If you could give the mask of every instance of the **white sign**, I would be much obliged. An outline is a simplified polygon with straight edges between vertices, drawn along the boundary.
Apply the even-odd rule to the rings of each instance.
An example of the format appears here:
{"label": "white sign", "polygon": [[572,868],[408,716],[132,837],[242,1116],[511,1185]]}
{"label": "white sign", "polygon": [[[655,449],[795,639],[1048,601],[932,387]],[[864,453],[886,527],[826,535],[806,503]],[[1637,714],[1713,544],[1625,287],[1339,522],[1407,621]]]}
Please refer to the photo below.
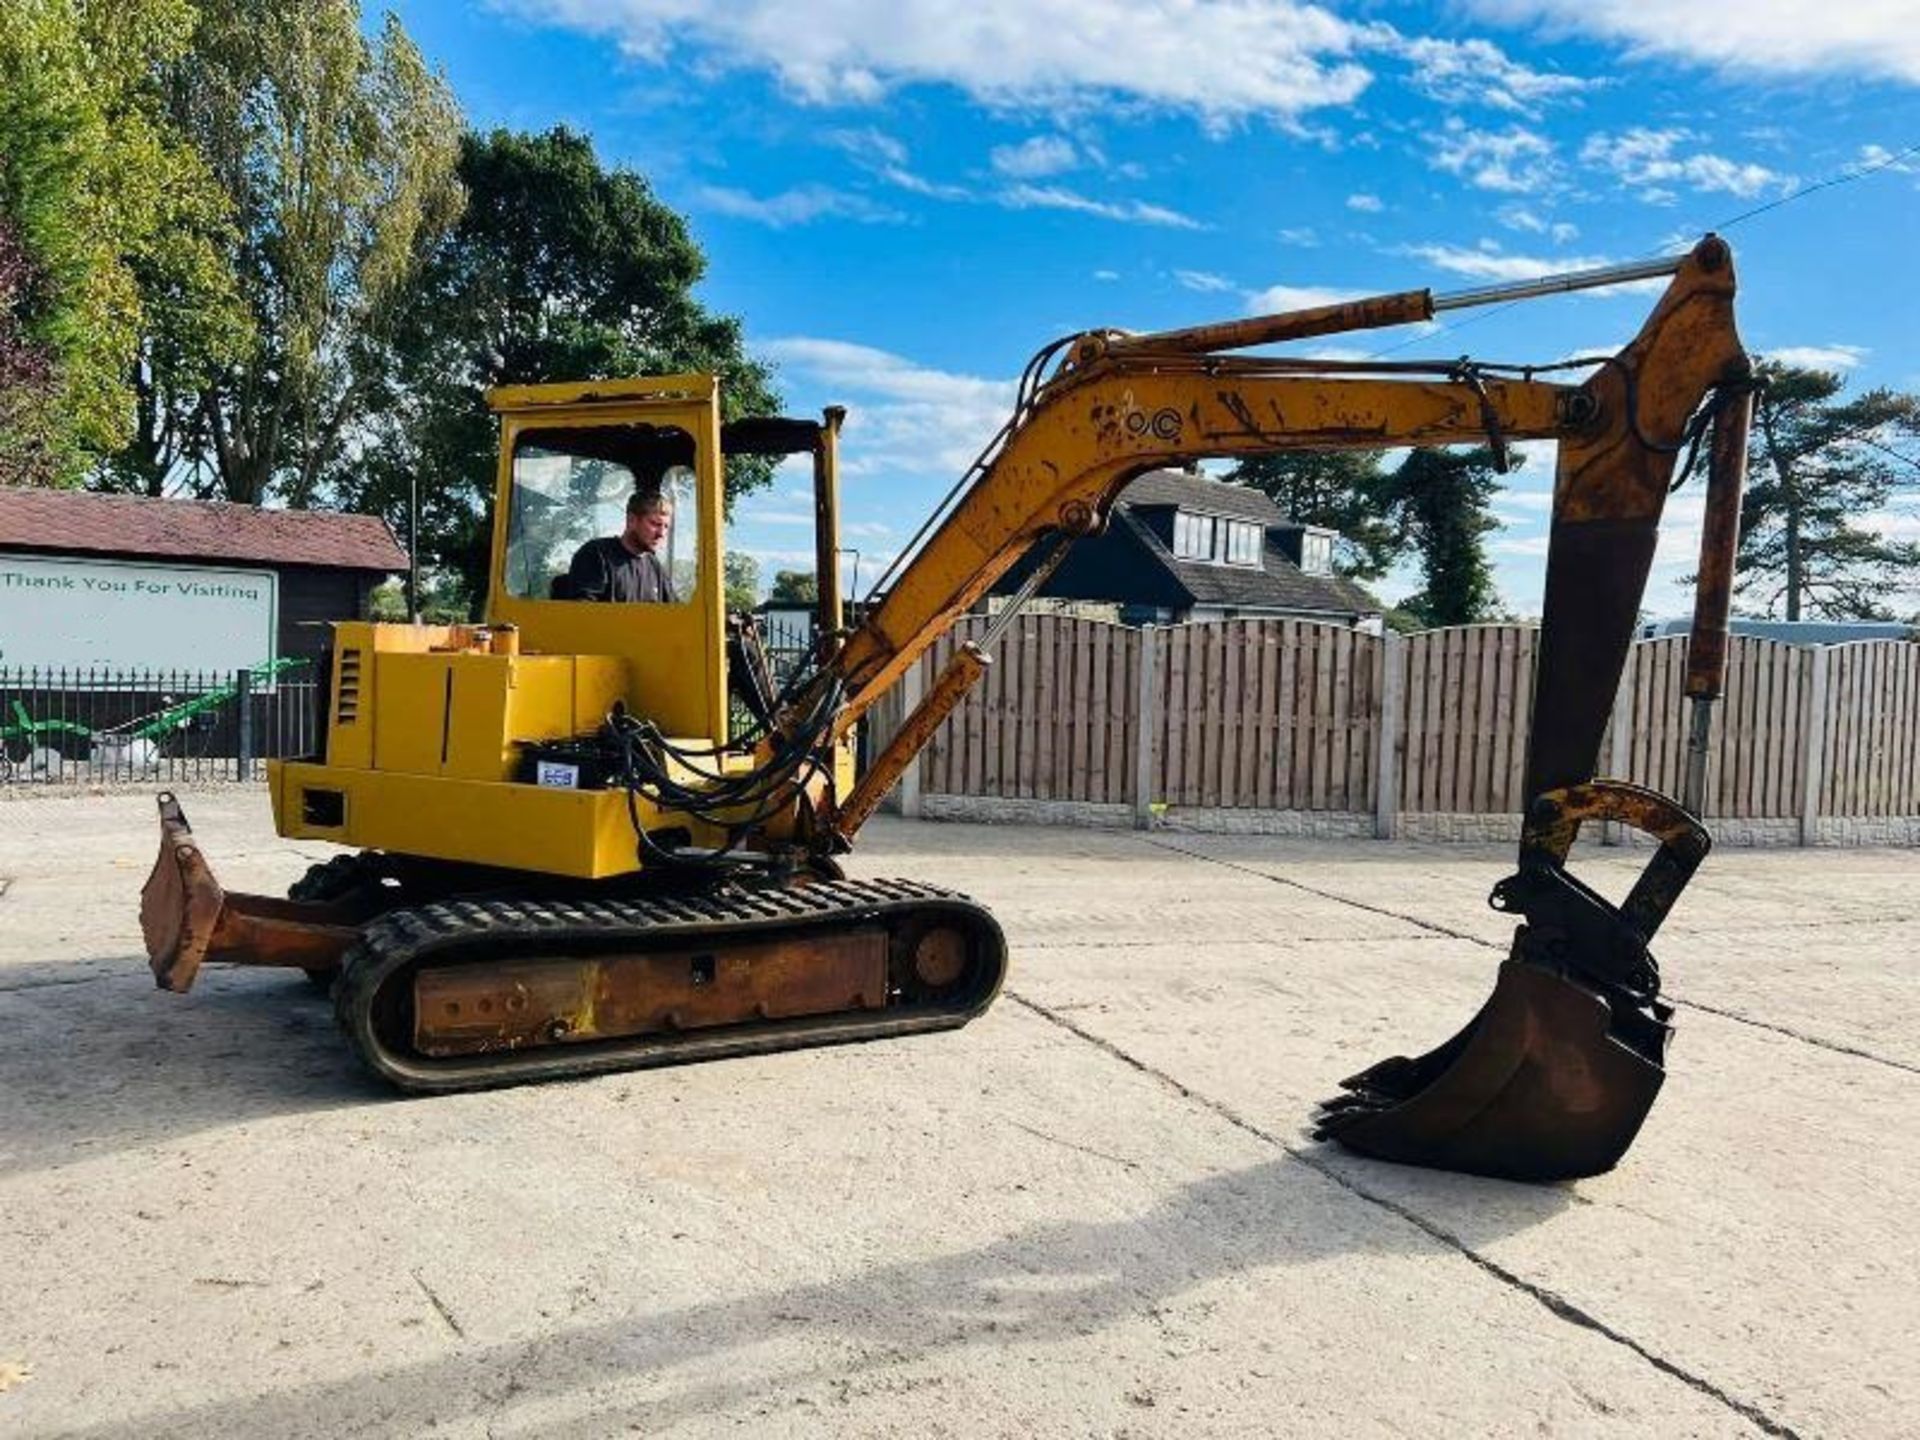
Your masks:
{"label": "white sign", "polygon": [[228,673],[260,664],[275,656],[277,625],[277,575],[264,571],[53,558],[0,553],[0,668],[146,669]]}
{"label": "white sign", "polygon": [[579,767],[571,764],[541,760],[536,762],[536,779],[539,786],[553,788],[577,788],[579,780]]}

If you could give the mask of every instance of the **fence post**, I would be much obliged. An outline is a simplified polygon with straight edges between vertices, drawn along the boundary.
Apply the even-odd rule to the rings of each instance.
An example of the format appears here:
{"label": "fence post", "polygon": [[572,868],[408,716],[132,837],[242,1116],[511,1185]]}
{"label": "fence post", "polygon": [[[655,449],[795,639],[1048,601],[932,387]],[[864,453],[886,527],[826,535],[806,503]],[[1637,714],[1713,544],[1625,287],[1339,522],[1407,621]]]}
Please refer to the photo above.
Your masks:
{"label": "fence post", "polygon": [[[1631,762],[1632,733],[1637,669],[1634,644],[1630,646],[1616,691],[1611,719],[1607,777],[1612,779],[1625,781]],[[1602,845],[1618,846],[1623,843],[1625,831],[1620,822],[1608,820],[1602,824]]]}
{"label": "fence post", "polygon": [[1805,728],[1801,770],[1803,793],[1799,830],[1799,842],[1802,847],[1817,844],[1828,714],[1828,649],[1823,646],[1811,647],[1808,692],[1808,722]]}
{"label": "fence post", "polygon": [[1376,839],[1390,840],[1396,837],[1400,778],[1399,751],[1405,705],[1406,645],[1405,637],[1388,625],[1382,629],[1382,683],[1380,694],[1375,771],[1376,795],[1374,826]]}
{"label": "fence post", "polygon": [[[900,814],[907,819],[918,819],[922,816],[921,752],[916,752],[902,771],[898,784]],[[901,677],[900,692],[901,724],[918,710],[923,697],[923,666],[928,658],[924,654],[908,667]]]}
{"label": "fence post", "polygon": [[251,699],[251,673],[243,668],[235,674],[235,701],[237,708],[237,731],[236,780],[250,780],[253,754],[253,721]]}
{"label": "fence post", "polygon": [[1159,724],[1159,688],[1157,682],[1158,628],[1145,624],[1140,631],[1140,648],[1135,706],[1136,736],[1134,759],[1134,828],[1144,830],[1151,829],[1154,773],[1154,754]]}

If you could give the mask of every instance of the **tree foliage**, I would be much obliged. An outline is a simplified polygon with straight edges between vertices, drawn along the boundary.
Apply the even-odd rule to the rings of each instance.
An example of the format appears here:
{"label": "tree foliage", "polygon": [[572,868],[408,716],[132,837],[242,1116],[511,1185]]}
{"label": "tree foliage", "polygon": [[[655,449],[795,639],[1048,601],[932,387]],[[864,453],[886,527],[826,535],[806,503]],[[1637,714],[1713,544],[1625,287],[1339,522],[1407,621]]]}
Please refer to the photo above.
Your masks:
{"label": "tree foliage", "polygon": [[1398,516],[1398,529],[1417,554],[1423,577],[1423,589],[1398,607],[1429,627],[1474,623],[1499,617],[1499,598],[1482,537],[1499,526],[1487,508],[1499,485],[1491,451],[1484,447],[1469,450],[1413,449],[1392,477],[1390,507]]}
{"label": "tree foliage", "polygon": [[1363,581],[1382,577],[1406,550],[1407,541],[1393,515],[1392,477],[1382,469],[1383,453],[1378,451],[1314,451],[1255,456],[1242,460],[1226,478],[1266,493],[1292,520],[1336,530],[1335,568],[1340,573]]}
{"label": "tree foliage", "polygon": [[35,334],[34,320],[43,307],[44,274],[29,255],[14,221],[0,212],[0,483],[46,483],[55,478],[55,447],[45,428],[53,417],[54,356],[51,345]]}
{"label": "tree foliage", "polygon": [[760,567],[756,557],[744,552],[729,550],[725,557],[725,605],[731,611],[752,610],[758,602]]}
{"label": "tree foliage", "polygon": [[[333,469],[330,490],[349,506],[398,518],[412,473],[421,476],[423,560],[462,573],[476,597],[484,587],[488,513],[495,474],[496,431],[483,392],[496,385],[701,370],[721,374],[726,414],[768,413],[778,406],[767,369],[747,355],[738,320],[709,313],[692,294],[706,261],[681,217],[655,197],[644,178],[630,170],[603,167],[586,138],[561,128],[540,134],[469,134],[462,143],[457,173],[469,196],[466,212],[429,255],[415,290],[386,340],[382,386],[369,396],[357,443]],[[771,464],[753,460],[728,464],[728,499],[768,482]]]}
{"label": "tree foliage", "polygon": [[1766,363],[1760,368],[1767,385],[1757,399],[1748,486],[1742,508],[1736,594],[1743,607],[1790,620],[1891,618],[1889,600],[1920,587],[1920,544],[1899,540],[1872,525],[1901,493],[1920,482],[1920,397],[1877,388],[1845,401],[1838,398],[1846,383],[1838,374]]}
{"label": "tree foliage", "polygon": [[770,590],[769,598],[772,602],[796,605],[814,605],[818,603],[818,582],[814,571],[781,570],[776,572]]}
{"label": "tree foliage", "polygon": [[270,495],[307,505],[381,386],[389,320],[405,299],[424,257],[458,216],[462,195],[453,173],[461,121],[454,98],[391,16],[373,41],[362,33],[358,0],[200,0],[201,21],[191,50],[167,71],[170,113],[204,157],[227,198],[236,227],[228,257],[254,324],[254,341],[233,363],[207,368],[182,315],[149,331],[141,434],[120,468],[122,478],[155,489],[164,473],[183,466],[209,478],[199,488],[227,499],[255,504]]}
{"label": "tree foliage", "polygon": [[228,222],[225,202],[199,153],[166,117],[162,91],[166,69],[188,51],[197,15],[189,0],[11,0],[0,33],[0,366],[0,473],[15,481],[70,484],[80,479],[89,454],[117,449],[134,429],[136,361],[142,332],[172,316],[205,355],[230,354],[245,340],[245,322],[219,248]]}

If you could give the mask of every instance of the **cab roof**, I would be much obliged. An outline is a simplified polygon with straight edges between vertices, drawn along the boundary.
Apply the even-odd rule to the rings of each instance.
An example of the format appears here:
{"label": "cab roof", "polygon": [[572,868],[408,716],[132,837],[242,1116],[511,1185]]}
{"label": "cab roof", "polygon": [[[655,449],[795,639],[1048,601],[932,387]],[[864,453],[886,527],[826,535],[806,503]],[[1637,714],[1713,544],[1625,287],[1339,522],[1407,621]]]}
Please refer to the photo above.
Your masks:
{"label": "cab roof", "polygon": [[520,412],[562,406],[653,401],[669,403],[710,402],[717,392],[718,380],[713,374],[697,373],[674,375],[504,386],[486,391],[489,407],[496,413]]}

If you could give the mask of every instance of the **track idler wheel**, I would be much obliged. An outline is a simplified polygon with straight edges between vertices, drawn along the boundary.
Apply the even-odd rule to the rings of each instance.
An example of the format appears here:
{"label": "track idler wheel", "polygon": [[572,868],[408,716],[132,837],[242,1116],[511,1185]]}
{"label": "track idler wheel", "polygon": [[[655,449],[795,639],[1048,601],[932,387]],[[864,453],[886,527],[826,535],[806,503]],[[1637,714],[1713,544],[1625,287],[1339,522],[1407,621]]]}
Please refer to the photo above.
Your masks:
{"label": "track idler wheel", "polygon": [[[1702,826],[1673,802],[1641,787],[1598,781],[1546,793],[1530,810],[1522,839],[1520,870],[1494,889],[1493,906],[1525,916],[1492,995],[1470,1024],[1442,1046],[1416,1057],[1392,1057],[1350,1078],[1316,1115],[1315,1136],[1380,1159],[1524,1181],[1558,1181],[1602,1173],[1615,1166],[1634,1141],[1662,1085],[1672,1010],[1658,999],[1659,975],[1647,944],[1711,844]],[[1565,872],[1563,864],[1581,822],[1612,819],[1655,836],[1661,849],[1618,908]]]}

